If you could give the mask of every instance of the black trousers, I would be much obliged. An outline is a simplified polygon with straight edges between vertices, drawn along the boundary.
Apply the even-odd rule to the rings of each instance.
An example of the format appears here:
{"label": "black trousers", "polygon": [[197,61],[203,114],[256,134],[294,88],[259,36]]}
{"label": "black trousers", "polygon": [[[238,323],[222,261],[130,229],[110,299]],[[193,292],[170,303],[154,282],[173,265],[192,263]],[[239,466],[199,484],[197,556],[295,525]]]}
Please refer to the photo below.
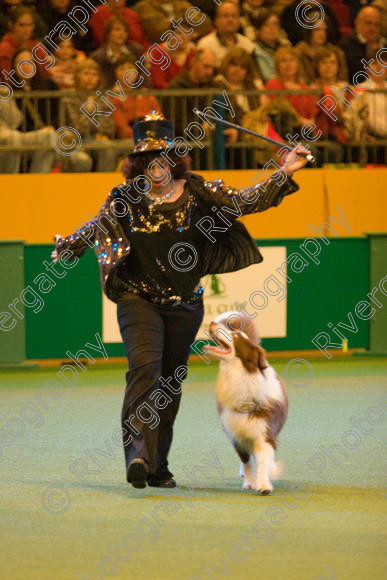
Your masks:
{"label": "black trousers", "polygon": [[[180,383],[185,377],[181,368],[176,379],[175,372],[178,367],[187,363],[191,345],[194,340],[203,318],[204,310],[202,302],[194,305],[164,306],[156,305],[134,294],[129,294],[117,304],[118,321],[129,364],[129,370],[126,374],[127,383],[122,411],[122,423],[126,470],[133,458],[143,458],[148,464],[150,480],[161,481],[169,479],[172,475],[168,468],[167,456],[172,442],[173,426],[179,407],[181,396]],[[160,377],[168,381],[171,389],[160,383]]]}

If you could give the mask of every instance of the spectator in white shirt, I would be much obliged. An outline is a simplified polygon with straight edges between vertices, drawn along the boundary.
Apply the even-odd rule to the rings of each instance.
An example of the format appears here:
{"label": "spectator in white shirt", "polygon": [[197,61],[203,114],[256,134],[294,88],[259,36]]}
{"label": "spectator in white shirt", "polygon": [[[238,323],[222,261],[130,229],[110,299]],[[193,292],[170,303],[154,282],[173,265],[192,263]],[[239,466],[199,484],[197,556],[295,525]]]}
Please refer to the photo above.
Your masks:
{"label": "spectator in white shirt", "polygon": [[197,47],[201,49],[206,48],[211,49],[217,56],[217,62],[218,66],[230,48],[235,47],[239,47],[245,49],[250,55],[254,48],[254,44],[246,37],[238,33],[240,26],[240,14],[238,5],[228,1],[218,5],[214,22],[216,30],[201,38]]}

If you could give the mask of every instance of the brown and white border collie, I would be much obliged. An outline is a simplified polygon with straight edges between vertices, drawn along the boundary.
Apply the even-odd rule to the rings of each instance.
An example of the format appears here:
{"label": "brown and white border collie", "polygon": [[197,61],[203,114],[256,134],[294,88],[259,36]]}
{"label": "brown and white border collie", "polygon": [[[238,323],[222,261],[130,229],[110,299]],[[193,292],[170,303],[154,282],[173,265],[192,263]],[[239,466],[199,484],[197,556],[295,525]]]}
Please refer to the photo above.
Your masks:
{"label": "brown and white border collie", "polygon": [[[207,346],[206,354],[218,358],[220,362],[216,391],[216,401],[221,423],[241,460],[241,474],[244,478],[243,489],[254,489],[263,495],[271,494],[273,487],[269,476],[274,477],[280,469],[274,458],[278,435],[286,420],[288,409],[288,399],[280,378],[267,361],[264,349],[259,345],[260,339],[254,324],[241,312],[226,312],[215,319],[210,325],[210,333],[218,346]],[[238,321],[235,325],[235,316]]]}

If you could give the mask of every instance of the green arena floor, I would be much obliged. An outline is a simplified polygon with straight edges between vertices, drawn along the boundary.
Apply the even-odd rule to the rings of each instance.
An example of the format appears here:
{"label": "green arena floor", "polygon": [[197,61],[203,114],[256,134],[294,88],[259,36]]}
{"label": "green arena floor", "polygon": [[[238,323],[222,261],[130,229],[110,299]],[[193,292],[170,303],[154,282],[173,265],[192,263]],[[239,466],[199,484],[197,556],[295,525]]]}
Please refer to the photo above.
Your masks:
{"label": "green arena floor", "polygon": [[[40,393],[46,409],[34,398],[48,381],[57,379],[56,368],[1,372],[1,519],[2,532],[0,568],[0,580],[62,580],[95,578],[175,580],[232,578],[262,580],[378,580],[386,577],[385,561],[383,485],[384,431],[382,396],[386,391],[387,363],[380,358],[354,357],[346,359],[312,360],[314,377],[309,385],[302,388],[286,385],[290,400],[290,416],[281,437],[277,457],[284,462],[284,474],[275,489],[277,496],[260,497],[253,492],[242,492],[237,457],[219,425],[214,402],[216,364],[192,363],[193,381],[185,386],[170,461],[178,482],[185,485],[177,490],[135,490],[125,483],[122,447],[113,441],[119,425],[125,368],[117,365],[92,367],[78,377],[77,388],[53,389],[51,399]],[[83,459],[90,472],[82,482],[68,467]],[[341,445],[346,457],[336,450],[336,464],[318,448],[335,445]],[[373,432],[365,434],[351,424],[350,419],[363,419],[362,428]],[[195,482],[187,475],[198,465],[204,469]],[[273,360],[273,365],[282,376],[287,360]],[[8,420],[17,418],[7,424],[16,437],[12,441],[4,430]],[[101,468],[94,464],[87,452],[93,453]],[[27,420],[21,421],[21,407]],[[360,437],[346,433],[353,429]],[[37,419],[36,408],[43,414]],[[311,463],[322,472],[312,470]]]}

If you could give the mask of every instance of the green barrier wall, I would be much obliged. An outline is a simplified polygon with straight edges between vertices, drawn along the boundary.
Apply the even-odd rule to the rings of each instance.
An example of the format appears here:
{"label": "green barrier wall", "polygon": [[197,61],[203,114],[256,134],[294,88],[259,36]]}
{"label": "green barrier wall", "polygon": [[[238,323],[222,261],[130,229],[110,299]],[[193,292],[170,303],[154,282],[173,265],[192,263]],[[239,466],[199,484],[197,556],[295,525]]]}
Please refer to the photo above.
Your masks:
{"label": "green barrier wall", "polygon": [[[386,275],[387,237],[387,233],[368,233],[370,258],[370,288],[377,286],[382,278]],[[376,314],[372,317],[370,327],[370,354],[387,354],[387,308],[376,308]]]}
{"label": "green barrier wall", "polygon": [[[288,284],[287,321],[288,337],[276,339],[264,339],[264,346],[269,350],[315,349],[310,340],[321,331],[329,331],[327,323],[332,322],[335,326],[339,321],[349,325],[348,312],[352,312],[358,328],[357,333],[350,333],[349,348],[369,347],[369,321],[360,320],[353,311],[359,301],[366,300],[369,289],[369,245],[368,238],[331,238],[328,247],[321,242],[320,265],[312,263],[299,273],[287,272],[293,281]],[[67,358],[65,352],[69,350],[74,353],[88,342],[96,344],[94,336],[98,332],[102,338],[102,300],[97,262],[93,250],[88,250],[85,256],[61,279],[56,279],[56,286],[45,294],[38,292],[45,304],[38,313],[26,307],[26,328],[27,358]],[[53,245],[25,245],[25,284],[38,291],[38,285],[33,280],[40,273],[46,271],[42,261],[49,259]],[[287,255],[300,250],[300,244],[305,240],[301,238],[258,241],[260,246],[286,245]],[[105,345],[109,356],[123,356],[124,352],[122,344]],[[330,330],[333,342],[338,338]],[[256,319],[259,325],[259,314]]]}
{"label": "green barrier wall", "polygon": [[[1,304],[4,305],[12,304],[15,298],[19,297],[25,286],[24,279],[24,242],[19,240],[3,241],[0,241],[0,261],[1,283]],[[0,332],[0,365],[19,364],[23,362],[26,356],[25,341],[25,309],[23,303],[16,304],[22,318],[16,318],[17,321],[14,327],[7,331]],[[12,318],[1,316],[1,322],[6,327],[11,327],[13,323],[11,319],[15,316],[8,311]]]}

